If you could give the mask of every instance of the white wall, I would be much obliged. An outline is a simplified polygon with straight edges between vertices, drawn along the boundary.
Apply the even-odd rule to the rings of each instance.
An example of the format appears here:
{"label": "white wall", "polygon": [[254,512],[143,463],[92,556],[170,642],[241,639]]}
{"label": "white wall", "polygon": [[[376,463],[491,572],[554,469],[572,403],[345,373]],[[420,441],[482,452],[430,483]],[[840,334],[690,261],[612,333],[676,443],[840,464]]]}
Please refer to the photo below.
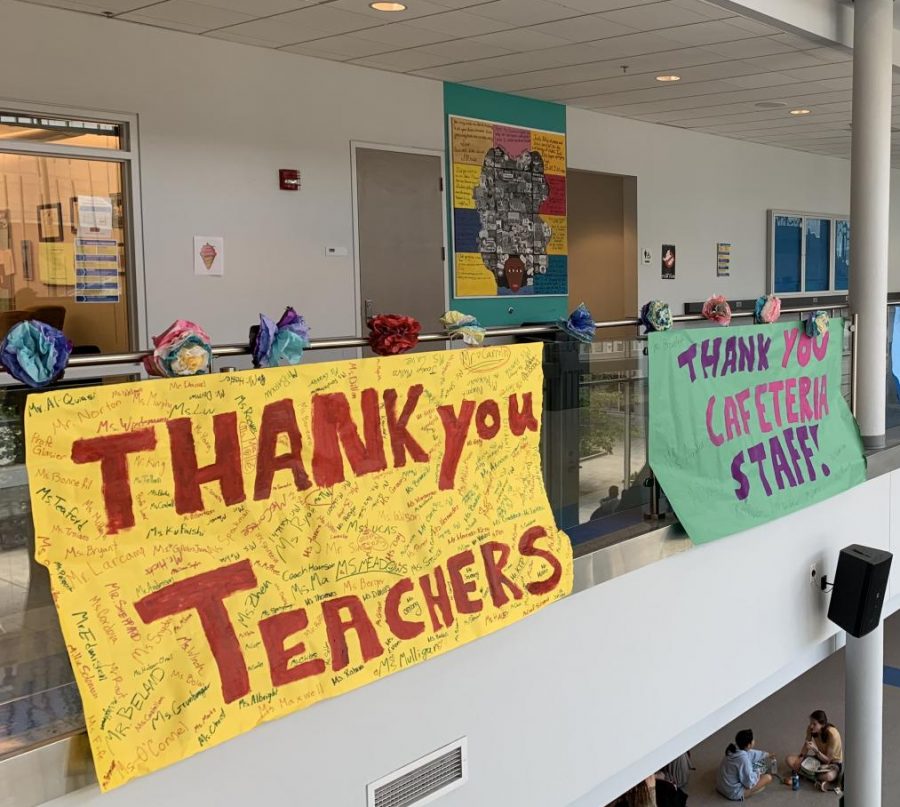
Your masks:
{"label": "white wall", "polygon": [[[442,149],[442,101],[440,84],[120,22],[0,0],[0,97],[139,114],[149,329],[154,335],[178,317],[191,317],[206,327],[215,342],[244,341],[260,310],[276,316],[289,303],[306,315],[318,337],[353,334],[356,327],[352,257],[325,259],[326,245],[352,247],[350,140]],[[191,265],[194,234],[226,237],[226,277],[194,278]],[[303,188],[298,194],[277,190],[278,168],[296,168],[302,171]]]}
{"label": "white wall", "polygon": [[469,737],[471,781],[439,802],[444,807],[563,807],[598,807],[801,672],[824,655],[823,644],[836,629],[824,618],[828,600],[808,583],[809,565],[818,561],[831,576],[839,549],[852,542],[900,550],[900,525],[890,519],[890,500],[900,494],[900,471],[772,524],[682,553],[563,600],[496,634],[353,692],[277,721],[101,797],[93,787],[54,801],[55,807],[144,807],[203,803],[221,805],[300,803],[325,807],[363,806],[366,783],[462,735]]}
{"label": "white wall", "polygon": [[[635,122],[572,108],[568,110],[569,164],[585,169],[638,176],[638,247],[652,250],[652,264],[638,266],[639,304],[655,297],[669,301],[675,313],[681,313],[680,302],[705,300],[713,292],[732,298],[753,298],[765,291],[767,259],[766,210],[783,209],[841,214],[849,212],[849,161],[763,146],[679,129]],[[677,245],[676,281],[661,280],[660,253],[661,244]],[[733,243],[731,277],[716,277],[716,241]]]}
{"label": "white wall", "polygon": [[[358,322],[353,283],[350,140],[433,149],[443,148],[441,84],[434,82],[4,0],[0,0],[0,98],[138,114],[143,186],[143,216],[149,333],[157,333],[177,317],[190,316],[208,328],[215,342],[243,341],[259,310],[275,315],[289,302],[308,316],[318,337],[353,334]],[[639,246],[653,250],[653,264],[639,267],[639,303],[656,296],[668,300],[678,312],[683,301],[703,299],[715,290],[733,297],[753,297],[765,290],[767,209],[776,207],[845,214],[849,207],[849,162],[569,109],[569,162],[572,167],[638,176]],[[224,279],[194,278],[189,257],[194,234],[226,236],[228,270]],[[678,280],[661,281],[658,254],[663,242],[678,246]],[[715,241],[734,243],[732,277],[721,280],[715,276]],[[304,187],[298,194],[276,190],[277,168],[300,168]],[[348,258],[324,258],[329,244],[351,248]]]}

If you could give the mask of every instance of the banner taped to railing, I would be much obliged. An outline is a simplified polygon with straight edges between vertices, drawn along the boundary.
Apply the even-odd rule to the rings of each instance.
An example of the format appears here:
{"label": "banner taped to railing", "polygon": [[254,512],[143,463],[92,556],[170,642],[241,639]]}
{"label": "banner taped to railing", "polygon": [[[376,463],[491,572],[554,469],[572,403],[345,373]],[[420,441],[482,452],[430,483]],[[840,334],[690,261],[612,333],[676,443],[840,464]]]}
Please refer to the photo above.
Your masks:
{"label": "banner taped to railing", "polygon": [[844,320],[832,318],[827,333],[810,339],[796,322],[717,329],[708,328],[650,333],[649,340],[650,425],[649,434],[649,462],[676,514],[695,544],[710,541],[756,526],[838,494],[865,480],[865,464],[859,430],[841,393]]}
{"label": "banner taped to railing", "polygon": [[556,529],[542,481],[539,447],[542,401],[541,344],[440,352],[59,391],[29,397],[26,418],[29,475],[38,560],[47,566],[64,636],[80,690],[99,782],[104,791],[214,745],[260,724],[420,662],[510,624],[572,590],[572,552],[567,536]]}

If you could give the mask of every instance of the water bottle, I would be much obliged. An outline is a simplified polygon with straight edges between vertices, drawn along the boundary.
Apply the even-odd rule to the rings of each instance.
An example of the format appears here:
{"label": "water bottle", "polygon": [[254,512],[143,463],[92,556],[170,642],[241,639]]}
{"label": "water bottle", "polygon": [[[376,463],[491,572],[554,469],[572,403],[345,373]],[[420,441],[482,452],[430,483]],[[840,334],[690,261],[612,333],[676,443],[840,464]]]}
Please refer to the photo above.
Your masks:
{"label": "water bottle", "polygon": [[800,788],[800,780],[798,772],[792,772],[792,790],[797,792]]}

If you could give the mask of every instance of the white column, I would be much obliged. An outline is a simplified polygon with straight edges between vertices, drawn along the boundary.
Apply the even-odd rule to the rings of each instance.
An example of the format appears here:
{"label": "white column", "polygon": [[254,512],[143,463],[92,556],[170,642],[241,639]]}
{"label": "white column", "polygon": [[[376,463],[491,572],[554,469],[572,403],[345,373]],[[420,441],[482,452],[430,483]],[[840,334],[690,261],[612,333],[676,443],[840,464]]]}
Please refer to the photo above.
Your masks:
{"label": "white column", "polygon": [[854,4],[854,27],[851,173],[850,302],[852,311],[859,314],[857,381],[857,417],[864,442],[871,447],[884,446],[886,377],[885,362],[888,277],[892,75],[893,0],[857,0]]}
{"label": "white column", "polygon": [[846,649],[846,728],[844,736],[845,761],[845,807],[880,807],[882,803],[882,742],[883,720],[883,622],[876,630],[860,639],[848,635]]}

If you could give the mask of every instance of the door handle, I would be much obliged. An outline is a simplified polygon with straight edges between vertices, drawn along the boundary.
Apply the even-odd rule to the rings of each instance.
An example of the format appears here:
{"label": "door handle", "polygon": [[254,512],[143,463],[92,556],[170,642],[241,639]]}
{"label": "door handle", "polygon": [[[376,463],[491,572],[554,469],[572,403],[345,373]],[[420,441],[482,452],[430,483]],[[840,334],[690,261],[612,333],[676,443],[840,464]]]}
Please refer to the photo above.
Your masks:
{"label": "door handle", "polygon": [[364,302],[364,316],[367,321],[374,316],[374,302],[370,299],[366,299]]}

